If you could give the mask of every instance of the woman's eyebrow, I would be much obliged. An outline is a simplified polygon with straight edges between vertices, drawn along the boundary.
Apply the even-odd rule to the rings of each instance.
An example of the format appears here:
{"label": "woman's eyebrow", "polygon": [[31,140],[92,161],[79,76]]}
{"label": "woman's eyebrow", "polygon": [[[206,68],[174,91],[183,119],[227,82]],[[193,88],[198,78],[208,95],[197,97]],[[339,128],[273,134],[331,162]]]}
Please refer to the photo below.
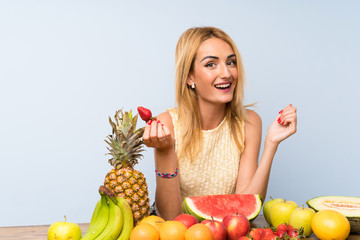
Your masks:
{"label": "woman's eyebrow", "polygon": [[[210,58],[215,59],[219,59],[219,57],[213,56],[205,56],[200,62],[204,61],[206,59]],[[232,54],[228,56],[227,59],[234,57],[236,57],[236,55],[234,54]]]}
{"label": "woman's eyebrow", "polygon": [[213,56],[206,56],[199,62],[201,62],[208,58],[219,59],[219,57]]}

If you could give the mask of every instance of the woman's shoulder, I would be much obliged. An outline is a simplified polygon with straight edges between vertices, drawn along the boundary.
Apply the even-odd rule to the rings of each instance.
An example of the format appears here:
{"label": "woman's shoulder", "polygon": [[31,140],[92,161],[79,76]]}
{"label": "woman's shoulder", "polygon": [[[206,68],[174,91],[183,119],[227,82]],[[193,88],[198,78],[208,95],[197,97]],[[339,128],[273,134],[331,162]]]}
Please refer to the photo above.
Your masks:
{"label": "woman's shoulder", "polygon": [[171,121],[172,120],[171,113],[170,115],[169,111],[165,111],[161,113],[156,117],[156,118],[161,121],[169,121],[169,120]]}
{"label": "woman's shoulder", "polygon": [[173,120],[171,119],[177,116],[177,108],[169,108],[167,109],[163,112],[158,115],[157,118],[163,118],[165,120]]}
{"label": "woman's shoulder", "polygon": [[246,109],[247,120],[245,121],[248,123],[250,123],[250,125],[257,126],[261,125],[262,123],[262,121],[260,115],[253,110],[249,109]]}
{"label": "woman's shoulder", "polygon": [[260,118],[259,114],[252,110],[247,110],[249,109],[246,110],[247,114],[247,118],[245,122],[245,141],[249,147],[252,143],[256,142],[261,141],[262,123],[261,116]]}

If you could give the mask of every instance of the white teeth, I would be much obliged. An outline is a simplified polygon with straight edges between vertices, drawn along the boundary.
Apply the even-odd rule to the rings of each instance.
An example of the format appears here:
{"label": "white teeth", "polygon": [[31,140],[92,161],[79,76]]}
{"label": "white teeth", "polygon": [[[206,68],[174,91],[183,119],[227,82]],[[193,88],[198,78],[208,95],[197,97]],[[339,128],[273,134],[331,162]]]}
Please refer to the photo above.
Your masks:
{"label": "white teeth", "polygon": [[214,86],[217,88],[226,88],[230,87],[230,83],[226,83],[228,84],[220,84]]}

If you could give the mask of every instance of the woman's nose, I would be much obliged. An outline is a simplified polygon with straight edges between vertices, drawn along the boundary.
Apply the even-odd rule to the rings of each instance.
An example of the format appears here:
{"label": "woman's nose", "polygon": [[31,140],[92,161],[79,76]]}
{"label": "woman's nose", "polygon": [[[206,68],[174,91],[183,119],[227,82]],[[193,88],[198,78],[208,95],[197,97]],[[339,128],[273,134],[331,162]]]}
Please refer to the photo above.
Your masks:
{"label": "woman's nose", "polygon": [[227,64],[221,64],[219,75],[220,78],[224,78],[225,79],[230,78],[231,74]]}

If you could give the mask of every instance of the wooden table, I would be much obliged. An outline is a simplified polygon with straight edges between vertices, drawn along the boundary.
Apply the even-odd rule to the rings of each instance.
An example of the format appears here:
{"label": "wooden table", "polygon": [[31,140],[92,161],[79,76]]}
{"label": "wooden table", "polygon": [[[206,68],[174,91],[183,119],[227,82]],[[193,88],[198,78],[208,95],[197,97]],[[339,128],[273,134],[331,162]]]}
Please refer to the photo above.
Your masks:
{"label": "wooden table", "polygon": [[[42,240],[47,239],[47,232],[50,225],[40,225],[36,226],[27,226],[5,227],[0,227],[0,240],[23,240],[27,239],[36,240]],[[263,216],[264,215],[259,215],[252,224],[252,227],[263,227],[268,226]],[[347,239],[354,240],[360,240],[360,233],[355,234],[351,234]],[[85,233],[88,227],[88,223],[81,223],[79,225],[83,233]],[[318,239],[313,235],[309,239]]]}

